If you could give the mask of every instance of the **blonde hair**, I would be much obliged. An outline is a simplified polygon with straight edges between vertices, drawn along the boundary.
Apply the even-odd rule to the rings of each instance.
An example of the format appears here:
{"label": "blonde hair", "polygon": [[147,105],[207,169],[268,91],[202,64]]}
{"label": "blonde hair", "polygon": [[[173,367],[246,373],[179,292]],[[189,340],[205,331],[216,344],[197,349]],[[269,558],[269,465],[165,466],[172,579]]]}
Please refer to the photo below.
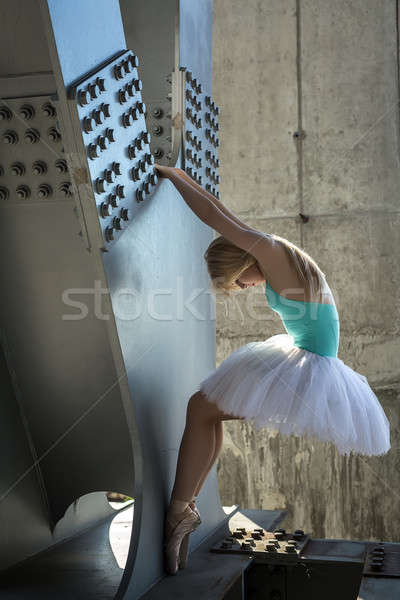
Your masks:
{"label": "blonde hair", "polygon": [[[260,270],[264,273],[256,258],[246,251],[238,247],[222,236],[217,236],[209,245],[204,255],[211,280],[211,286],[214,291],[221,291],[228,296],[232,291],[242,289],[235,282],[246,269],[257,262]],[[312,298],[319,296],[324,285],[325,275],[312,257],[304,250],[285,238],[275,234],[261,233],[265,236],[282,245],[291,263],[295,268],[306,288],[310,293]]]}

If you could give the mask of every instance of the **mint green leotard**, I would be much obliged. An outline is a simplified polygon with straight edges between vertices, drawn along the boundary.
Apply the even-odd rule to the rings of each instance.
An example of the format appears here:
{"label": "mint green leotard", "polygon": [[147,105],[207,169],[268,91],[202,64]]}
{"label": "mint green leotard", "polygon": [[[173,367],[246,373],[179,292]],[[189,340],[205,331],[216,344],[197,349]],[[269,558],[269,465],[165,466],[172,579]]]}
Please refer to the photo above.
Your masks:
{"label": "mint green leotard", "polygon": [[325,356],[337,357],[339,341],[340,325],[338,312],[335,304],[326,304],[315,302],[308,302],[290,299],[284,297],[279,294],[266,281],[266,295],[267,301],[272,310],[278,313],[288,334],[294,338],[294,345],[298,347]]}

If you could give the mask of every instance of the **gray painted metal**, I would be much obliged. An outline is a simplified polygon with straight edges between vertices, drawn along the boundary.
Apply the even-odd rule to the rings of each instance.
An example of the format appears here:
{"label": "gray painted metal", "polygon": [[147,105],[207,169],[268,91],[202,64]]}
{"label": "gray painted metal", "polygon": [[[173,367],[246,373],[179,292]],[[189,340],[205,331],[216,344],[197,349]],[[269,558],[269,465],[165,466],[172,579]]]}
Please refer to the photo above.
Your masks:
{"label": "gray painted metal", "polygon": [[[177,1],[173,0],[143,3],[139,0],[121,0],[120,4],[128,46],[135,49],[145,69],[143,77],[143,95],[147,108],[146,122],[152,137],[150,144],[157,163],[175,166],[182,146],[182,168],[205,189],[218,196],[219,169],[218,150],[218,116],[219,110],[212,98],[212,2]],[[149,31],[157,31],[157,36],[149,35]]]}
{"label": "gray painted metal", "polygon": [[[164,512],[172,488],[188,398],[197,388],[197,383],[215,367],[215,307],[202,254],[212,238],[212,231],[197,219],[168,180],[160,182],[149,202],[141,203],[133,220],[107,254],[101,251],[98,214],[86,158],[82,151],[82,135],[77,113],[71,109],[66,91],[82,78],[86,78],[127,49],[117,2],[110,0],[60,3],[55,0],[40,0],[42,23],[31,4],[27,12],[35,26],[29,30],[22,3],[2,3],[3,24],[17,36],[26,35],[26,45],[2,45],[1,93],[4,105],[17,110],[24,101],[36,108],[34,120],[41,139],[35,144],[20,145],[11,160],[23,163],[31,196],[18,198],[10,175],[9,155],[1,154],[10,194],[2,206],[1,326],[3,357],[2,378],[4,422],[3,459],[0,517],[6,534],[1,543],[1,568],[5,568],[81,531],[113,512],[103,494],[107,489],[135,496],[135,510],[130,551],[119,595],[136,599],[163,574],[162,541]],[[192,537],[192,549],[226,517],[220,505],[215,467],[201,493],[200,508],[205,514],[201,531]],[[46,101],[56,108],[56,125],[61,135],[56,149],[45,145],[47,126],[39,107]],[[37,197],[35,179],[29,168],[36,159],[45,162],[49,169],[39,181],[51,185],[53,195]],[[57,160],[66,159],[72,195],[62,195],[51,154]],[[35,42],[37,37],[48,39],[48,51],[40,42],[35,65]],[[23,136],[26,125],[14,115],[15,127]],[[15,11],[22,14],[21,29],[15,29]],[[78,301],[87,304],[88,312],[82,314]],[[65,303],[65,291],[76,303]]]}

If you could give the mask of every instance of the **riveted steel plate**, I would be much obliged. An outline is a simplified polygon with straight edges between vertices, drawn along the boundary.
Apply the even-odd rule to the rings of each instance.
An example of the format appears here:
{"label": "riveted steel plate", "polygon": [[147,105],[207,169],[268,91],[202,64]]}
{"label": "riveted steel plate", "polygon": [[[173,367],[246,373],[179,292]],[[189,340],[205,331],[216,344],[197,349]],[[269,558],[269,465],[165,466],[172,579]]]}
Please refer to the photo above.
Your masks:
{"label": "riveted steel plate", "polygon": [[184,169],[195,181],[215,196],[219,197],[218,187],[219,183],[219,160],[218,156],[219,140],[219,117],[220,109],[206,92],[203,85],[195,75],[186,69],[181,69],[180,74],[182,78],[182,83],[181,87],[183,95],[182,101],[184,122],[183,139]]}
{"label": "riveted steel plate", "polygon": [[394,544],[382,542],[374,543],[372,542],[367,544],[363,575],[377,577],[400,577],[400,548],[398,544]]}
{"label": "riveted steel plate", "polygon": [[150,150],[150,134],[147,130],[145,121],[146,107],[141,96],[142,83],[138,73],[138,59],[132,51],[128,50],[95,72],[73,84],[68,90],[68,99],[72,104],[80,128],[96,206],[98,219],[104,243],[101,250],[108,250],[120,237],[140,209],[140,204],[151,196],[158,181],[154,165],[154,157]]}
{"label": "riveted steel plate", "polygon": [[0,134],[2,145],[0,160],[0,203],[19,204],[37,202],[44,203],[69,200],[73,193],[64,152],[62,138],[57,118],[57,112],[51,96],[44,95],[34,97],[8,98],[0,101]]}
{"label": "riveted steel plate", "polygon": [[254,557],[266,557],[272,560],[288,561],[297,560],[310,538],[309,534],[305,534],[302,530],[297,530],[293,533],[288,533],[283,529],[277,529],[273,533],[261,528],[250,529],[238,528],[232,532],[231,536],[225,538],[210,548],[211,552],[242,554],[252,555]]}

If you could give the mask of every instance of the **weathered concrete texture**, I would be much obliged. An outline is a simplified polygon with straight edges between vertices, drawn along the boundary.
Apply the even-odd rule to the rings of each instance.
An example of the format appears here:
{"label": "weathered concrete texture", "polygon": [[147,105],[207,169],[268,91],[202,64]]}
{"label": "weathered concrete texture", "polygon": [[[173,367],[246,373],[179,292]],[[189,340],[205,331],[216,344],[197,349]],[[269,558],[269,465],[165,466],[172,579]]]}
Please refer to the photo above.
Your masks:
{"label": "weathered concrete texture", "polygon": [[[256,434],[250,424],[224,421],[224,446],[217,465],[222,503],[269,509],[286,508],[289,513],[284,526],[306,529],[316,536],[364,539],[399,540],[400,526],[397,517],[399,501],[399,352],[400,268],[397,258],[400,246],[398,201],[399,177],[399,124],[396,52],[395,0],[323,3],[301,0],[298,16],[295,1],[214,0],[214,69],[213,94],[221,109],[221,195],[223,202],[252,227],[286,237],[309,252],[325,272],[339,310],[341,321],[339,356],[350,367],[367,376],[391,423],[391,451],[384,457],[341,457],[333,444],[293,436],[289,437],[265,430]],[[217,304],[217,365],[237,347],[285,331],[279,317],[268,308],[261,285]],[[293,132],[304,129],[304,142],[294,143]],[[299,221],[299,211],[309,216],[307,224]],[[295,67],[298,48],[300,71]],[[299,18],[300,40],[295,19]]]}

